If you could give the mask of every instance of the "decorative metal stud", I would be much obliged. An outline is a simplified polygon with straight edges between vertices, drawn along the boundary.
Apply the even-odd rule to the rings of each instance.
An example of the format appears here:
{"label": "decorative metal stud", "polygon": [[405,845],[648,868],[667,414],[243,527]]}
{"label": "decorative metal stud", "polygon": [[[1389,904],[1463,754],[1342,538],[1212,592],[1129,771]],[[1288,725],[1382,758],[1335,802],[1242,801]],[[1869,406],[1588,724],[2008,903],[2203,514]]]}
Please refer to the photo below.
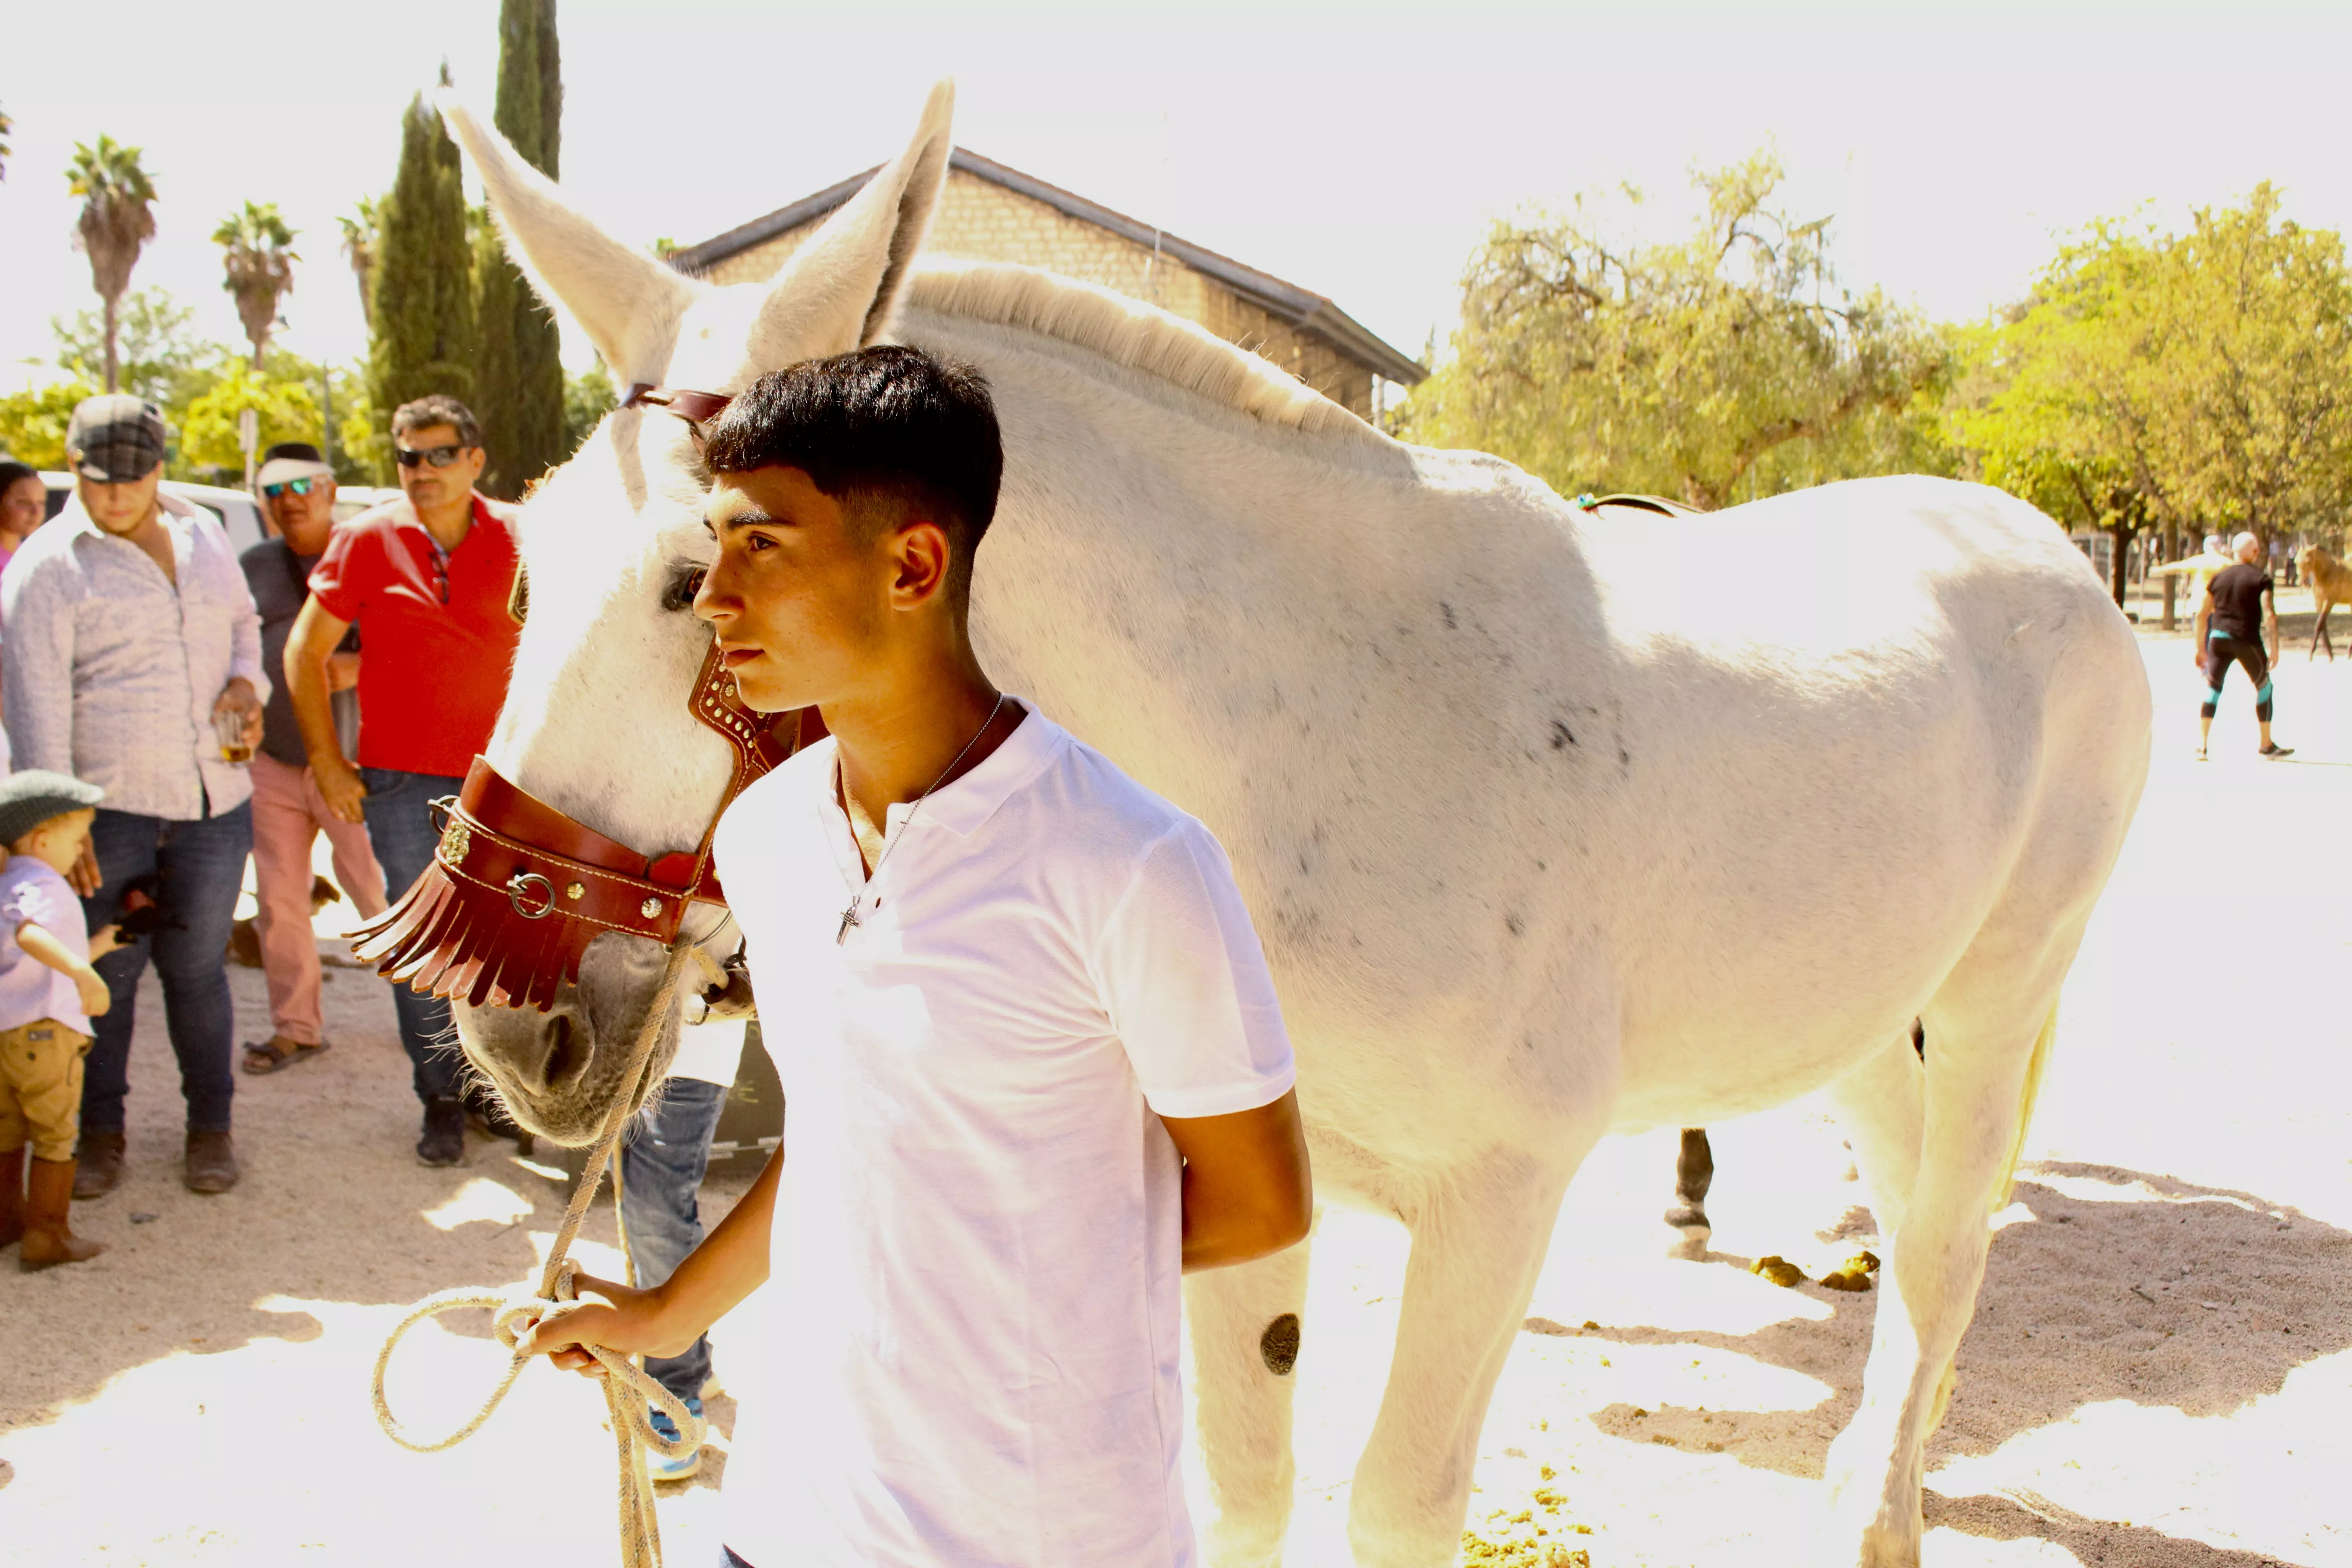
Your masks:
{"label": "decorative metal stud", "polygon": [[640,906],[640,915],[648,920],[658,918],[663,911],[664,907],[660,900],[648,897]]}
{"label": "decorative metal stud", "polygon": [[446,826],[439,847],[439,857],[445,863],[454,867],[462,863],[468,852],[470,846],[470,836],[467,828],[464,823],[453,817]]}
{"label": "decorative metal stud", "polygon": [[567,885],[564,896],[569,900],[577,900],[584,897],[585,888],[581,882],[573,881]]}

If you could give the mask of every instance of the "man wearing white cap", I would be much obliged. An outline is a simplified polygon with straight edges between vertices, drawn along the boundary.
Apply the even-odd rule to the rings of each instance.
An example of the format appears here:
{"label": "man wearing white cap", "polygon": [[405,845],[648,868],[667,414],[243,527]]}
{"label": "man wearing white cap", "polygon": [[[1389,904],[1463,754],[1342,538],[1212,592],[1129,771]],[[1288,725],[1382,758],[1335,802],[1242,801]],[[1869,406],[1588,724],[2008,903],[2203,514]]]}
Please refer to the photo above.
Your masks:
{"label": "man wearing white cap", "polygon": [[[384,880],[363,825],[346,822],[328,808],[311,773],[287,683],[280,679],[287,639],[308,595],[307,576],[326,551],[332,529],[336,483],[317,448],[306,443],[283,443],[268,448],[255,481],[259,500],[278,534],[246,550],[239,560],[260,616],[264,668],[273,677],[261,742],[251,762],[257,931],[269,994],[274,1034],[268,1041],[244,1047],[244,1071],[266,1074],[313,1058],[326,1047],[320,1016],[321,971],[311,922],[311,846],[321,830],[330,837],[337,880],[364,921],[384,908]],[[331,703],[346,748],[357,741],[357,631],[330,660]]]}

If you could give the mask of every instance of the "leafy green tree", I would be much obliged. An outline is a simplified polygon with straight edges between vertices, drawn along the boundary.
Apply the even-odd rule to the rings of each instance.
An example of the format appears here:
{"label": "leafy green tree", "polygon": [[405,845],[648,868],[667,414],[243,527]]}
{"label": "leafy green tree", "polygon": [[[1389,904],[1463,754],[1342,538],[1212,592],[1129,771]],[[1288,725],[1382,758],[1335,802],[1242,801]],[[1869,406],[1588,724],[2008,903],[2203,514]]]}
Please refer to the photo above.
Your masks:
{"label": "leafy green tree", "polygon": [[2141,531],[2160,531],[2177,554],[2183,536],[2250,528],[2258,534],[2340,528],[2352,506],[2352,279],[2336,234],[2305,229],[2280,217],[2275,192],[2263,184],[2239,208],[2199,211],[2180,236],[2103,221],[2061,248],[2025,302],[1969,336],[1965,370],[1956,384],[1948,426],[1966,472],[2024,496],[2074,526],[2105,531],[2116,542],[2115,590],[2121,598],[2126,544]]}
{"label": "leafy green tree", "polygon": [[181,462],[189,470],[211,470],[227,479],[242,473],[246,457],[239,428],[241,414],[249,408],[257,414],[258,447],[290,440],[320,441],[323,426],[315,377],[302,373],[307,368],[275,364],[267,369],[232,361],[210,388],[191,404],[176,426]]}
{"label": "leafy green tree", "polygon": [[1900,465],[1906,454],[1933,443],[1932,405],[1948,369],[1948,350],[1939,331],[1874,289],[1858,295],[1841,286],[1829,253],[1827,218],[1800,221],[1772,204],[1784,173],[1776,156],[1763,152],[1735,166],[1693,176],[1707,205],[1697,231],[1680,243],[1614,247],[1581,201],[1571,215],[1496,226],[1469,263],[1452,358],[1410,395],[1398,421],[1403,434],[1433,444],[1480,446],[1528,468],[1560,489],[1662,491],[1709,509],[1746,496]]}
{"label": "leafy green tree", "polygon": [[2171,394],[2158,400],[2171,488],[2179,504],[2230,529],[2250,528],[2266,540],[2274,531],[2340,526],[2352,512],[2352,282],[2340,234],[2305,228],[2281,216],[2279,195],[2264,181],[2238,208],[2197,210],[2189,230],[2163,247],[2162,295],[2179,349],[2179,373],[2161,379]]}
{"label": "leafy green tree", "polygon": [[119,389],[119,369],[116,351],[117,309],[138,258],[156,229],[152,206],[156,195],[150,175],[140,163],[142,149],[119,145],[101,133],[95,146],[79,144],[67,172],[70,194],[85,199],[77,225],[76,244],[89,258],[95,289],[103,302],[104,342],[102,360],[103,386],[110,393]]}
{"label": "leafy green tree", "polygon": [[292,263],[301,258],[290,249],[294,236],[273,203],[257,205],[249,200],[219,225],[212,238],[225,249],[225,289],[232,294],[247,337],[252,347],[252,364],[257,371],[262,364],[271,333],[278,323],[280,300],[292,285]]}
{"label": "leafy green tree", "polygon": [[[202,391],[212,374],[211,367],[229,351],[200,335],[194,328],[194,310],[180,305],[167,290],[159,288],[131,290],[122,298],[118,311],[119,388],[168,409],[184,405]],[[94,385],[103,382],[105,324],[100,312],[83,310],[69,319],[53,317],[49,324],[58,350],[55,363]]]}
{"label": "leafy green tree", "polygon": [[605,416],[617,406],[617,395],[607,372],[600,360],[586,370],[566,381],[562,442],[567,453],[576,452]]}
{"label": "leafy green tree", "polygon": [[372,276],[380,222],[380,198],[364,197],[356,202],[353,214],[338,218],[342,235],[341,251],[353,273],[364,315],[372,318],[373,303]]}
{"label": "leafy green tree", "polygon": [[2128,544],[2139,529],[2154,525],[2176,533],[2181,518],[2168,488],[2158,394],[2166,361],[2175,358],[2170,313],[2162,307],[2158,249],[2115,224],[2102,224],[2061,251],[2025,303],[1965,337],[1964,368],[1955,386],[1948,425],[1970,476],[2016,493],[2074,528],[2107,531],[2115,542],[2111,591],[2123,602]]}
{"label": "leafy green tree", "polygon": [[39,469],[61,469],[65,466],[64,439],[73,408],[99,389],[86,380],[61,381],[0,398],[0,452]]}
{"label": "leafy green tree", "polygon": [[[563,438],[566,391],[556,322],[505,254],[486,215],[478,233],[474,263],[481,349],[477,369],[475,410],[484,424],[489,459],[482,485],[488,493],[511,499],[571,452]],[[552,178],[558,174],[562,92],[555,0],[501,0],[500,58],[494,119],[499,129],[529,162]]]}
{"label": "leafy green tree", "polygon": [[[408,401],[438,392],[472,403],[476,391],[473,369],[478,356],[467,216],[457,153],[438,115],[419,94],[406,112],[400,162],[393,188],[382,200],[373,285],[368,395],[371,405],[384,415]],[[388,436],[373,431],[367,451],[383,482],[389,482]]]}

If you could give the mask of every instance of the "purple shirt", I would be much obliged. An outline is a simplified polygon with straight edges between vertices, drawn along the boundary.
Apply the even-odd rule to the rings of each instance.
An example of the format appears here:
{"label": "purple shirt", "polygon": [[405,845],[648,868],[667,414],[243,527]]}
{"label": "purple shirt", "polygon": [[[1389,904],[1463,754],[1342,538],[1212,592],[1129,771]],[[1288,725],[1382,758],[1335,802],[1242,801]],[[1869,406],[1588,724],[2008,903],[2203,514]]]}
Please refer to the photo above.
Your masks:
{"label": "purple shirt", "polygon": [[82,903],[61,874],[34,856],[12,855],[0,873],[0,1029],[10,1029],[47,1019],[86,1035],[93,1033],[74,979],[31,958],[18,944],[17,929],[26,921],[40,925],[69,951],[87,961],[89,941]]}

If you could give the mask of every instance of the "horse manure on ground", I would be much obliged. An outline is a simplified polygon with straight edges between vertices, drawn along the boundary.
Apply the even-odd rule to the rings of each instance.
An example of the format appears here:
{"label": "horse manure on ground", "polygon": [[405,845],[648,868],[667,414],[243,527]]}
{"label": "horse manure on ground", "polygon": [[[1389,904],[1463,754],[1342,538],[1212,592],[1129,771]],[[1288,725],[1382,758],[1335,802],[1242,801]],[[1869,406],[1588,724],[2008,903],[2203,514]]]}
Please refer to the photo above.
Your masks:
{"label": "horse manure on ground", "polygon": [[1803,1282],[1807,1278],[1801,1269],[1778,1255],[1768,1255],[1756,1260],[1750,1267],[1750,1272],[1783,1288],[1792,1288]]}

